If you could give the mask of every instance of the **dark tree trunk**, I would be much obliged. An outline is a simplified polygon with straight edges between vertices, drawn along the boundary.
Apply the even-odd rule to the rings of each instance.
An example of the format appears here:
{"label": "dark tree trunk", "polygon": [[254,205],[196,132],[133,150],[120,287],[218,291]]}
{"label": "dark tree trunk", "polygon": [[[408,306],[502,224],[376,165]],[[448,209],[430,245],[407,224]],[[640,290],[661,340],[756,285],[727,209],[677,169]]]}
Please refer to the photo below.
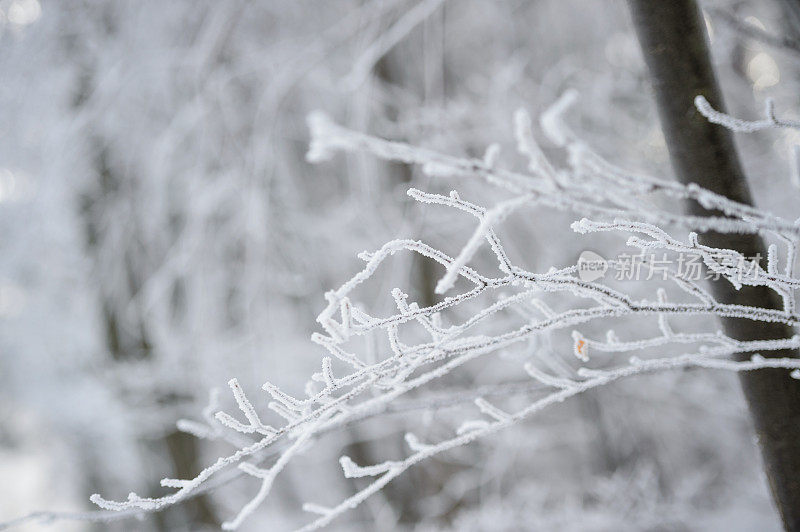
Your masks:
{"label": "dark tree trunk", "polygon": [[[707,45],[703,18],[694,0],[628,0],[637,34],[652,80],[662,127],[676,177],[684,183],[694,183],[739,202],[752,205],[750,192],[730,132],[720,126],[709,123],[694,108],[693,101],[696,95],[704,95],[716,109],[724,110],[723,100],[714,74]],[[800,531],[800,382],[789,377],[787,369],[766,369],[741,374],[741,384],[749,405],[773,496],[787,531]],[[711,285],[714,296],[721,302],[772,308],[782,308],[780,297],[767,287],[744,287],[737,292],[727,281],[719,280]],[[793,328],[787,325],[726,318],[721,321],[727,334],[741,340],[788,338],[794,333]],[[758,235],[727,235],[708,232],[702,238],[706,245],[735,249],[749,257],[766,255],[763,241]],[[691,214],[707,215],[723,213],[707,211],[693,202],[686,207]],[[798,357],[798,352],[785,350],[764,354],[773,357]],[[746,353],[738,358],[749,358]]]}

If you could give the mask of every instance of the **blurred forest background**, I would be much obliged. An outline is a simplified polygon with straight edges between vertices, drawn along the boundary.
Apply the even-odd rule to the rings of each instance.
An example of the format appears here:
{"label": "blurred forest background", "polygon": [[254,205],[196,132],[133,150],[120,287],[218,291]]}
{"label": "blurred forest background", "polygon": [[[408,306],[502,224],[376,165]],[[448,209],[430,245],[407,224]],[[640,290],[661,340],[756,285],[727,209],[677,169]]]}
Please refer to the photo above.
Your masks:
{"label": "blurred forest background", "polygon": [[[617,0],[507,0],[89,1],[1,0],[0,16],[0,522],[40,509],[88,510],[90,493],[121,499],[130,491],[159,495],[162,476],[189,477],[221,454],[218,448],[176,431],[175,420],[200,413],[212,388],[223,388],[231,376],[255,393],[266,379],[298,394],[324,351],[309,341],[326,290],[336,287],[360,267],[356,254],[393,238],[418,238],[454,255],[471,232],[471,220],[415,203],[404,194],[409,187],[446,193],[454,184],[433,181],[412,168],[355,156],[316,166],[306,163],[308,113],[320,108],[348,127],[458,155],[480,156],[493,141],[514,152],[511,116],[519,106],[536,115],[570,87],[581,93],[570,123],[596,150],[619,164],[668,179],[670,170],[643,63],[624,2]],[[332,527],[347,530],[710,530],[779,530],[735,375],[684,371],[636,378],[559,405],[522,426],[423,464]],[[366,462],[401,452],[403,432],[437,435],[439,420],[460,406],[428,410],[429,397],[472,389],[506,372],[501,359],[492,359],[378,421],[345,427],[285,472],[274,493],[242,530],[284,530],[306,522],[299,503],[312,498],[345,498],[359,482],[342,478],[337,459],[342,449]],[[731,113],[756,119],[766,97],[773,97],[782,116],[798,116],[799,52],[767,46],[725,23],[725,12],[777,36],[800,37],[800,19],[788,1],[703,1],[716,65]],[[625,249],[620,238],[582,240],[569,230],[570,215],[544,209],[533,215],[513,215],[502,229],[515,260],[536,271],[573,264],[585,247],[608,254]],[[795,219],[800,191],[792,184],[789,155],[800,139],[796,131],[776,131],[737,139],[758,206]],[[58,522],[54,530],[215,530],[251,496],[256,481],[244,478],[206,496],[138,521],[97,524]],[[372,308],[392,307],[389,290],[397,285],[429,305],[440,272],[431,262],[400,254],[363,296]],[[571,342],[554,333],[525,346],[571,364]],[[495,193],[476,183],[458,183],[459,192],[488,204]],[[525,164],[516,154],[503,164]]]}

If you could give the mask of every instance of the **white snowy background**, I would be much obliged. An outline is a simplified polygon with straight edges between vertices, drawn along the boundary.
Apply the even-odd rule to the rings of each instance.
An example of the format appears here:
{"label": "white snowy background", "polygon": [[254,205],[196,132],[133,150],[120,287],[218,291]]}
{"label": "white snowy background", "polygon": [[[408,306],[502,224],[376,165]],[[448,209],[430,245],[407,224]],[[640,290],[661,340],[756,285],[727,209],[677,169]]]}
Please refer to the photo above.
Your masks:
{"label": "white snowy background", "polygon": [[[349,128],[456,155],[481,156],[487,145],[499,143],[508,167],[526,165],[514,151],[513,112],[522,106],[535,116],[571,87],[581,95],[568,120],[595,149],[616,163],[664,178],[672,177],[640,54],[624,2],[572,0],[179,1],[1,0],[0,5],[0,523],[36,510],[88,511],[91,493],[122,500],[130,491],[158,496],[160,477],[193,474],[221,454],[218,446],[175,435],[176,419],[197,417],[210,392],[235,376],[253,399],[266,379],[297,395],[325,351],[310,341],[327,290],[337,287],[362,266],[357,254],[394,238],[419,238],[454,256],[473,231],[472,219],[408,199],[408,187],[445,194],[456,187],[464,198],[491,205],[497,193],[477,182],[436,181],[411,167],[350,154],[316,166],[306,162],[308,113],[320,109]],[[331,526],[343,530],[779,530],[735,374],[687,370],[638,377],[580,395],[496,436],[430,459]],[[396,412],[334,431],[286,469],[272,493],[241,530],[287,530],[307,522],[302,501],[343,499],[363,484],[341,476],[341,452],[370,463],[402,455],[404,432],[437,439],[472,401],[435,401],[491,383],[512,381],[527,349],[574,366],[570,334],[555,333],[474,364],[407,402]],[[783,116],[797,116],[800,58],[740,36],[708,13],[712,50],[731,112],[756,119],[766,97],[773,97]],[[500,229],[513,260],[534,271],[573,265],[584,248],[610,256],[624,250],[624,238],[574,234],[571,215],[543,208],[513,214]],[[789,155],[800,136],[789,130],[737,138],[757,204],[793,220],[800,192],[791,185]],[[197,505],[168,510],[155,517],[95,525],[79,522],[21,525],[18,530],[214,530],[250,498],[258,483],[242,477],[204,497],[205,520]],[[361,303],[380,314],[392,311],[391,288],[400,287],[419,302],[435,302],[433,287],[445,270],[400,253],[359,294]],[[702,3],[724,9],[775,34],[793,34],[779,1]],[[619,336],[658,331],[655,324],[630,321],[614,325]],[[535,131],[546,153],[564,158]]]}

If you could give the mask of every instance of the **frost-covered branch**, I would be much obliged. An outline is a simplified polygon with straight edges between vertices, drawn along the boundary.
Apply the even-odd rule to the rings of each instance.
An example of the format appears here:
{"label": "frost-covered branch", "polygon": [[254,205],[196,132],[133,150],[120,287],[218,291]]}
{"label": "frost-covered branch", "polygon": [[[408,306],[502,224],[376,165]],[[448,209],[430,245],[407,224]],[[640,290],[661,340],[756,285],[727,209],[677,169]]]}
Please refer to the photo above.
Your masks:
{"label": "frost-covered branch", "polygon": [[703,95],[698,95],[695,99],[695,105],[699,112],[711,122],[721,125],[733,131],[749,133],[765,129],[778,128],[800,129],[800,121],[780,119],[775,116],[773,99],[767,99],[765,102],[765,119],[758,121],[751,121],[740,119],[714,109]]}
{"label": "frost-covered branch", "polygon": [[[673,315],[723,316],[755,321],[799,324],[800,316],[788,301],[782,310],[719,303],[702,286],[671,270],[665,278],[671,291],[688,297],[690,302],[672,301],[662,285],[641,280],[629,291],[581,279],[574,264],[537,273],[512,262],[495,229],[515,209],[546,205],[587,216],[572,224],[575,232],[635,233],[627,242],[641,250],[659,249],[699,255],[707,268],[735,285],[764,285],[790,296],[800,285],[791,270],[799,227],[792,223],[701,189],[626,172],[602,158],[568,128],[563,116],[575,96],[570,92],[542,117],[542,127],[549,139],[568,153],[568,164],[558,168],[535,142],[530,118],[522,110],[515,115],[514,134],[519,152],[528,160],[527,174],[498,168],[498,148],[491,147],[483,159],[460,158],[348,130],[318,113],[308,118],[312,133],[308,161],[327,161],[337,152],[361,152],[392,161],[418,165],[431,177],[456,181],[475,176],[510,196],[489,209],[463,199],[455,191],[446,196],[412,189],[407,194],[417,201],[471,215],[478,222],[454,258],[421,240],[394,239],[373,252],[360,253],[365,266],[339,287],[325,294],[327,304],[317,318],[322,329],[311,341],[326,352],[299,397],[266,382],[267,405],[251,399],[235,378],[228,382],[239,414],[221,412],[214,397],[201,422],[181,420],[178,428],[202,438],[226,439],[235,449],[189,479],[164,479],[161,485],[177,490],[163,497],[145,498],[132,493],[120,503],[93,494],[91,500],[104,509],[129,512],[155,511],[187,500],[224,471],[235,468],[262,481],[258,492],[224,528],[234,530],[266,499],[279,473],[297,459],[298,453],[328,431],[389,412],[402,396],[412,396],[478,358],[492,356],[539,335],[615,318],[654,319],[660,332],[659,336],[621,341],[611,330],[604,341],[586,338],[580,331],[573,331],[573,352],[581,364],[577,370],[566,364],[555,374],[528,359],[519,365],[519,374],[532,382],[523,389],[507,382],[507,393],[536,390],[544,394],[516,411],[504,403],[502,393],[472,395],[477,411],[466,420],[448,427],[452,436],[437,442],[423,441],[411,432],[405,436],[410,451],[404,458],[360,465],[346,455],[339,460],[345,477],[374,479],[355,494],[331,506],[305,504],[304,509],[319,516],[302,530],[316,530],[359,504],[408,469],[426,459],[514,425],[549,406],[589,390],[634,375],[687,367],[748,371],[769,368],[800,369],[800,359],[760,357],[759,353],[799,347],[798,337],[740,341],[716,332],[680,332],[668,320]],[[388,294],[397,309],[389,316],[374,315],[357,300],[357,290],[398,253],[412,253],[436,262],[445,268],[436,290],[448,296],[426,307],[397,287]],[[785,253],[771,247],[766,268],[748,263],[738,251],[701,246],[694,233],[672,234],[689,229],[772,234],[787,244]],[[694,217],[639,205],[637,199],[660,195],[692,199],[723,212],[728,217]],[[484,242],[494,255],[493,274],[475,257]],[[554,293],[569,306],[560,310],[548,306],[541,296]],[[367,354],[359,338],[381,340],[382,350]],[[748,361],[732,362],[723,357],[739,352],[755,353]],[[677,345],[688,354],[665,356],[656,350]],[[516,310],[517,320],[498,318],[508,310]],[[591,356],[596,351],[615,356],[601,361]],[[408,324],[419,324],[417,334],[408,333]],[[639,297],[645,286],[655,299]],[[444,400],[429,403],[433,409],[449,403]],[[619,363],[617,355],[627,353],[627,362]],[[281,421],[268,425],[265,414]]]}

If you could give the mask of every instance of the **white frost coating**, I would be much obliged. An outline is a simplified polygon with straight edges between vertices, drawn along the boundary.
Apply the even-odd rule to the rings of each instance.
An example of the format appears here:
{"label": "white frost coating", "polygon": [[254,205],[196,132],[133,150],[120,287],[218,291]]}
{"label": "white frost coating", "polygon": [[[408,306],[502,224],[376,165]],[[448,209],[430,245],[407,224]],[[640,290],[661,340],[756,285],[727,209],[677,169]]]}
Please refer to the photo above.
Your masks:
{"label": "white frost coating", "polygon": [[457,278],[459,271],[475,254],[486,237],[487,233],[496,225],[500,223],[515,210],[529,202],[532,197],[524,196],[501,203],[481,216],[481,221],[473,234],[454,260],[448,265],[446,274],[437,284],[435,290],[436,294],[443,294],[452,288]]}
{"label": "white frost coating", "polygon": [[749,133],[765,129],[776,128],[781,128],[800,129],[800,121],[787,120],[776,118],[774,114],[774,105],[771,99],[765,100],[765,119],[758,121],[750,121],[736,118],[724,113],[718,111],[713,108],[704,96],[700,95],[695,97],[694,103],[699,112],[711,122],[721,125],[733,131]]}
{"label": "white frost coating", "polygon": [[542,383],[548,386],[565,389],[574,387],[577,383],[573,380],[556,377],[538,369],[532,363],[528,362],[524,366],[525,371],[533,378]]}
{"label": "white frost coating", "polygon": [[409,447],[411,451],[418,452],[428,450],[433,446],[421,443],[417,436],[412,433],[406,433],[404,438]]}
{"label": "white frost coating", "polygon": [[[577,370],[548,364],[548,372],[528,361],[519,366],[545,394],[525,404],[505,401],[514,391],[489,401],[483,393],[473,400],[484,417],[463,422],[440,441],[423,443],[411,433],[404,435],[410,452],[405,458],[358,466],[345,455],[340,460],[345,476],[371,479],[363,489],[334,505],[304,504],[304,509],[319,516],[301,530],[316,530],[360,504],[403,472],[426,459],[514,425],[549,406],[589,390],[629,376],[686,367],[749,371],[765,368],[785,368],[800,376],[800,359],[766,358],[760,354],[800,347],[800,337],[741,342],[717,332],[686,333],[673,329],[667,318],[673,315],[708,315],[796,325],[800,320],[792,305],[779,310],[719,303],[696,282],[669,270],[665,283],[647,285],[654,299],[640,299],[599,282],[581,282],[574,264],[537,273],[512,263],[492,227],[515,208],[538,203],[587,215],[572,226],[579,233],[607,232],[630,236],[628,243],[638,249],[698,253],[707,267],[725,278],[717,282],[763,285],[782,294],[793,294],[800,284],[790,269],[777,266],[793,260],[798,232],[797,225],[726,199],[694,186],[683,186],[625,172],[602,159],[563,125],[562,116],[575,95],[561,98],[542,121],[549,138],[572,154],[568,168],[554,168],[533,142],[528,115],[517,113],[515,131],[520,150],[527,156],[534,175],[497,170],[495,152],[482,160],[457,158],[349,131],[319,114],[311,117],[312,139],[309,160],[323,161],[338,151],[369,153],[384,159],[433,167],[432,175],[450,178],[478,177],[513,196],[489,211],[454,194],[446,196],[411,189],[408,194],[417,201],[471,214],[480,224],[455,259],[418,240],[394,239],[376,251],[362,253],[364,268],[326,296],[326,306],[317,318],[324,332],[313,334],[312,341],[328,351],[301,400],[266,382],[264,389],[272,398],[269,407],[286,419],[284,425],[275,428],[264,425],[235,379],[230,388],[247,424],[221,412],[216,417],[226,428],[261,438],[216,461],[192,479],[164,479],[164,486],[177,489],[173,494],[147,500],[131,493],[127,501],[113,502],[94,495],[92,501],[106,509],[151,511],[181,502],[215,474],[233,465],[262,481],[261,488],[235,518],[225,523],[225,529],[236,529],[267,496],[277,474],[306,446],[326,431],[384,412],[397,398],[412,391],[423,392],[428,386],[477,358],[491,356],[552,330],[565,330],[607,318],[637,317],[657,323],[659,335],[643,339],[622,339],[610,331],[602,341],[573,332],[573,351],[585,366]],[[373,315],[351,303],[352,293],[396,253],[416,253],[442,264],[448,271],[441,284],[448,289],[459,275],[469,286],[426,308],[399,288],[390,292],[396,311],[389,316]],[[712,248],[699,244],[696,234],[681,232],[687,229],[766,233],[787,243],[785,254],[771,246],[766,269],[745,262],[737,251]],[[645,212],[622,198],[631,192],[693,199],[724,212],[729,218],[691,217],[650,208]],[[499,273],[490,274],[466,266],[484,240],[492,248]],[[507,309],[519,310],[525,321],[487,334],[482,326]],[[385,340],[385,352],[369,354],[356,339],[379,333]],[[401,342],[400,329],[413,322],[427,336],[410,343]],[[274,446],[282,450],[272,466],[263,466],[261,451]],[[684,346],[682,355],[658,356],[658,348]],[[539,298],[546,292],[556,295],[560,302],[552,308]],[[752,353],[749,361],[738,362],[725,359],[733,353]],[[589,350],[623,356],[588,358]],[[204,431],[190,423],[183,426],[202,435]],[[739,279],[747,268],[752,278]],[[333,359],[338,360],[335,376],[332,367]]]}
{"label": "white frost coating", "polygon": [[481,412],[491,417],[496,421],[508,421],[511,416],[507,413],[492,404],[486,400],[482,398],[477,398],[475,401],[476,407],[477,405]]}
{"label": "white frost coating", "polygon": [[309,149],[306,154],[306,160],[310,163],[318,163],[329,160],[333,157],[335,150],[331,144],[331,139],[328,138],[329,134],[329,129],[332,124],[330,117],[321,111],[315,111],[307,116],[307,124],[311,133],[312,140]]}
{"label": "white frost coating", "polygon": [[557,178],[556,171],[544,154],[539,146],[534,139],[531,128],[531,119],[528,113],[523,109],[519,109],[514,113],[515,135],[517,143],[517,151],[528,158],[528,169],[535,174],[548,179],[557,183]]}
{"label": "white frost coating", "polygon": [[210,438],[213,434],[211,428],[204,424],[194,421],[186,419],[179,419],[176,424],[176,428],[181,431],[192,435],[200,439]]}
{"label": "white frost coating", "polygon": [[[295,455],[313,435],[317,426],[327,417],[323,416],[316,422],[306,429],[287,450],[283,452],[274,465],[268,470],[260,470],[248,465],[243,468],[244,471],[262,479],[262,484],[258,492],[253,499],[242,508],[235,518],[222,524],[223,530],[236,530],[241,524],[263,501],[268,495],[275,479]],[[242,468],[243,463],[238,466]]]}
{"label": "white frost coating", "polygon": [[339,461],[346,478],[358,478],[370,476],[376,476],[380,474],[385,473],[399,466],[396,462],[387,461],[380,464],[364,467],[359,466],[352,461],[348,456],[342,456]]}
{"label": "white frost coating", "polygon": [[495,166],[501,151],[500,144],[494,143],[487,147],[483,158],[483,162],[487,169],[493,169]]}
{"label": "white frost coating", "polygon": [[578,92],[573,89],[569,89],[562,94],[540,117],[540,126],[547,137],[555,144],[560,147],[565,147],[570,140],[574,140],[574,136],[563,121],[563,115],[574,105],[578,98]]}
{"label": "white frost coating", "polygon": [[252,431],[267,435],[275,432],[274,428],[264,425],[261,421],[253,406],[247,398],[236,378],[229,380],[229,385],[232,391],[238,406],[250,423],[250,427]]}

